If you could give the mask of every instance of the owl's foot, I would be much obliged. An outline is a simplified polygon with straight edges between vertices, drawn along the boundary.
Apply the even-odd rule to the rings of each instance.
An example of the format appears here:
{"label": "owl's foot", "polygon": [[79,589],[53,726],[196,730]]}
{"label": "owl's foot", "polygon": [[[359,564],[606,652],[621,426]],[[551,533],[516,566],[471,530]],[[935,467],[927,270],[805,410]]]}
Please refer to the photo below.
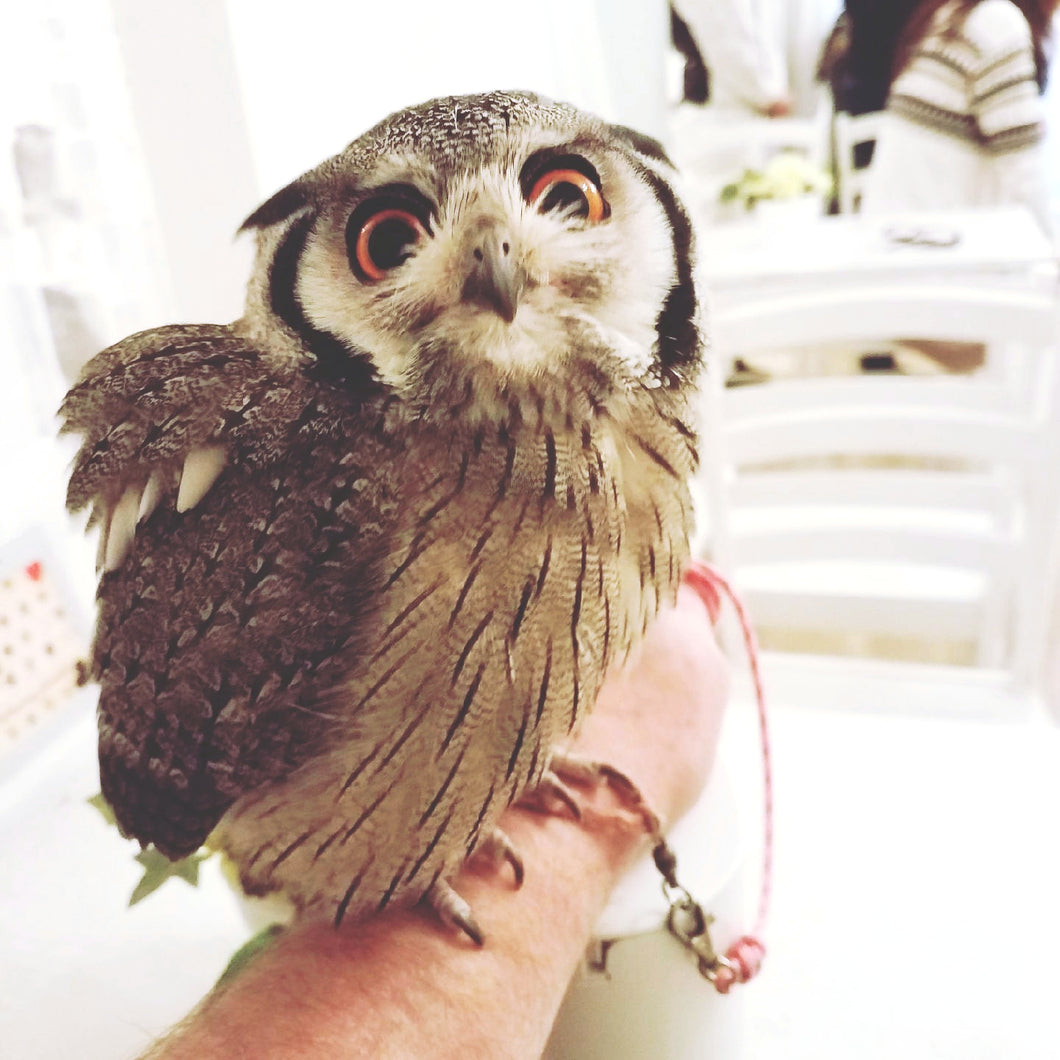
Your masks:
{"label": "owl's foot", "polygon": [[449,883],[439,877],[425,894],[423,900],[435,913],[443,923],[457,928],[464,932],[476,946],[484,946],[484,935],[476,921],[469,905],[453,888]]}
{"label": "owl's foot", "polygon": [[589,788],[607,787],[623,807],[641,821],[646,832],[655,839],[661,837],[662,825],[659,816],[651,809],[637,785],[624,773],[610,765],[577,755],[564,752],[554,752],[549,764],[549,771],[568,783]]}
{"label": "owl's foot", "polygon": [[534,812],[546,814],[558,814],[563,810],[573,821],[582,821],[582,811],[575,795],[564,781],[553,769],[549,768],[543,774],[536,787],[524,794],[518,801],[519,806]]}
{"label": "owl's foot", "polygon": [[472,852],[471,857],[482,857],[488,860],[491,865],[497,868],[501,867],[506,863],[511,866],[514,878],[515,888],[521,887],[524,879],[524,867],[522,859],[514,848],[508,836],[498,828],[494,828],[490,833],[477,844]]}

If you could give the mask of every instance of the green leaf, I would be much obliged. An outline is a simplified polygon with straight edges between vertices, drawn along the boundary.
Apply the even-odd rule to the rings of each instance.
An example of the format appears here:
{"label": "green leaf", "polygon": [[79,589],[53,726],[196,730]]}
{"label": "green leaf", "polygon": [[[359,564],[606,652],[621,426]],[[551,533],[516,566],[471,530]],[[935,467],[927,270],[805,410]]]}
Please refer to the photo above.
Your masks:
{"label": "green leaf", "polygon": [[116,827],[117,824],[115,815],[110,805],[101,793],[86,799],[87,803],[95,808],[103,817],[109,825]]}
{"label": "green leaf", "polygon": [[245,943],[230,959],[216,985],[219,987],[229,982],[260,952],[267,948],[284,929],[281,924],[272,924],[261,931]]}
{"label": "green leaf", "polygon": [[144,869],[144,874],[130,897],[129,906],[135,905],[151,894],[170,878],[180,878],[192,886],[197,886],[199,878],[199,865],[210,856],[209,852],[198,852],[177,861],[171,861],[153,847],[149,847],[136,855],[136,860]]}

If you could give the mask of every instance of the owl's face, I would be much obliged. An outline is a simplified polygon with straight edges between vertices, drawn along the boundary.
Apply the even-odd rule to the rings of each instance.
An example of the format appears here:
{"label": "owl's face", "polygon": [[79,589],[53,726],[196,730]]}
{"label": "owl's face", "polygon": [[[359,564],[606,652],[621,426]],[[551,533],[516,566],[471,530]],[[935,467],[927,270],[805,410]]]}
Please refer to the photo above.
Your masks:
{"label": "owl's face", "polygon": [[684,217],[660,173],[670,171],[656,144],[568,109],[524,96],[492,95],[438,101],[395,116],[274,197],[247,221],[262,230],[261,255],[268,261],[271,310],[304,335],[310,349],[322,336],[369,360],[379,378],[397,388],[440,368],[460,372],[488,365],[499,377],[562,372],[571,349],[592,357],[611,377],[643,378],[657,368],[661,308],[682,279],[675,247],[674,211]]}

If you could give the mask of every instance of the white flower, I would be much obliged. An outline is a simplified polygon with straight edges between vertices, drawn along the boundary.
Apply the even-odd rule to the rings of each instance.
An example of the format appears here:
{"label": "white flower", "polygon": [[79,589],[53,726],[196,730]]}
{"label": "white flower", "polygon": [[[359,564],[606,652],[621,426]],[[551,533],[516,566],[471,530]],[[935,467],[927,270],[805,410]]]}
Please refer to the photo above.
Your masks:
{"label": "white flower", "polygon": [[741,201],[749,210],[759,199],[790,199],[805,194],[827,194],[832,189],[832,179],[828,174],[800,153],[793,151],[786,151],[773,156],[762,171],[747,168],[738,180],[726,185],[721,192],[721,202]]}

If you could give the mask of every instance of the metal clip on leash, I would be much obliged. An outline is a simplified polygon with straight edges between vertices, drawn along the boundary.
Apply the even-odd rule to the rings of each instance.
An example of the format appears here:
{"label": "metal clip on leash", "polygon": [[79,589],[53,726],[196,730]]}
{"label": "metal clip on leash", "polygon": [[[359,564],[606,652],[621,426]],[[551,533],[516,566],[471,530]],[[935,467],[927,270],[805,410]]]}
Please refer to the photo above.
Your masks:
{"label": "metal clip on leash", "polygon": [[664,840],[660,840],[653,850],[653,859],[663,878],[662,891],[669,905],[666,921],[666,928],[683,946],[695,955],[699,973],[716,986],[720,976],[739,978],[739,973],[735,964],[726,957],[718,954],[711,939],[710,928],[715,918],[705,913],[702,907],[676,879],[676,859],[672,850]]}

